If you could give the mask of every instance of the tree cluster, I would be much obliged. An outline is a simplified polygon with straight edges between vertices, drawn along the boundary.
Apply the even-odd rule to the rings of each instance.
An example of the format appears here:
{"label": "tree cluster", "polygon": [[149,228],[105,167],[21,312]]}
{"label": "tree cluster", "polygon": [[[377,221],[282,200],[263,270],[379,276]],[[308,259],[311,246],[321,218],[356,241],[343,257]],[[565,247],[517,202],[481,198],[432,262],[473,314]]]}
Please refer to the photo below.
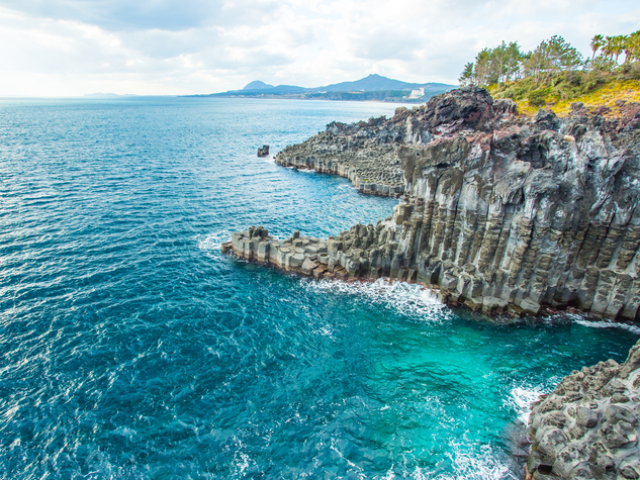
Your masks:
{"label": "tree cluster", "polygon": [[619,58],[623,53],[625,57],[624,64],[627,64],[640,62],[640,30],[628,35],[604,36],[599,34],[594,36],[591,41],[592,57],[588,65],[590,68],[611,71],[619,66]]}
{"label": "tree cluster", "polygon": [[613,72],[619,65],[619,59],[624,53],[624,64],[634,64],[640,61],[640,30],[629,35],[607,36],[597,35],[591,40],[592,58],[585,60],[582,55],[561,36],[556,35],[547,40],[543,40],[532,52],[521,52],[517,42],[507,44],[503,41],[498,47],[482,49],[476,56],[475,61],[466,64],[459,80],[461,86],[470,85],[487,86],[527,78],[533,78],[536,85],[545,85],[564,72],[583,70]]}

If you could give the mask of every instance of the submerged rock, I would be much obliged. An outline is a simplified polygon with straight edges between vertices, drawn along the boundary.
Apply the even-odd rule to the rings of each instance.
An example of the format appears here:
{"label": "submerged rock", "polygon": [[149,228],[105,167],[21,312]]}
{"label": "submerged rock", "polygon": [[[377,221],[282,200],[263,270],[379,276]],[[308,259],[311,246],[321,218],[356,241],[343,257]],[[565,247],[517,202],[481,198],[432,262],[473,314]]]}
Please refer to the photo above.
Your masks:
{"label": "submerged rock", "polygon": [[534,403],[529,424],[529,436],[532,444],[526,468],[528,480],[537,480],[553,478],[582,480],[593,479],[640,479],[640,454],[638,438],[640,434],[640,342],[631,349],[627,361],[621,365],[612,360],[578,371],[564,378],[551,394]]}

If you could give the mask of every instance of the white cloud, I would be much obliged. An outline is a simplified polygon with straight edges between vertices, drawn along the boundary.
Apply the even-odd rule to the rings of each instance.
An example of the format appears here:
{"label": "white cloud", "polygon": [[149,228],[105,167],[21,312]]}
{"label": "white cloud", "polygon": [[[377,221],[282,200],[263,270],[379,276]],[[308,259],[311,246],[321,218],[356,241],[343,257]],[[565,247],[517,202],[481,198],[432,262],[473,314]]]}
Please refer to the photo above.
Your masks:
{"label": "white cloud", "polygon": [[98,91],[145,94],[173,94],[208,93],[241,87],[256,78],[274,84],[284,83],[311,87],[358,79],[372,72],[411,82],[437,81],[455,83],[464,63],[473,59],[479,48],[517,40],[524,49],[531,49],[543,39],[559,33],[588,56],[590,37],[597,33],[608,34],[631,33],[640,25],[640,8],[633,1],[589,1],[547,0],[526,3],[521,0],[495,0],[483,2],[468,0],[398,0],[391,2],[380,0],[285,0],[278,2],[271,0],[100,0],[0,0],[0,95],[78,95]]}

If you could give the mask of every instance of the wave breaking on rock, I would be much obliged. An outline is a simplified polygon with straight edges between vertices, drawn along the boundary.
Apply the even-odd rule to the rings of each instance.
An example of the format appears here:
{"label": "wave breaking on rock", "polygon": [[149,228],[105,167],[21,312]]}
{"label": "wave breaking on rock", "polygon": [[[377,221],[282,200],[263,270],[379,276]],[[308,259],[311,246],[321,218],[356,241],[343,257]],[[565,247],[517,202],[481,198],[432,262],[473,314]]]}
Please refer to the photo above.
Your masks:
{"label": "wave breaking on rock", "polygon": [[293,238],[284,242],[246,232],[234,235],[233,252],[240,257],[271,263],[283,269],[318,277],[355,278],[393,278],[438,286],[444,303],[462,304],[485,313],[538,314],[544,306],[559,309],[572,306],[599,318],[635,321],[640,303],[640,280],[637,274],[640,222],[640,115],[610,120],[576,108],[572,116],[562,120],[542,109],[535,118],[518,116],[513,101],[494,101],[485,90],[470,86],[434,97],[426,105],[410,110],[399,108],[392,119],[380,118],[349,125],[332,122],[324,132],[280,152],[275,162],[289,167],[304,168],[347,176],[362,193],[403,196],[392,217],[372,225],[358,225],[330,239]]}

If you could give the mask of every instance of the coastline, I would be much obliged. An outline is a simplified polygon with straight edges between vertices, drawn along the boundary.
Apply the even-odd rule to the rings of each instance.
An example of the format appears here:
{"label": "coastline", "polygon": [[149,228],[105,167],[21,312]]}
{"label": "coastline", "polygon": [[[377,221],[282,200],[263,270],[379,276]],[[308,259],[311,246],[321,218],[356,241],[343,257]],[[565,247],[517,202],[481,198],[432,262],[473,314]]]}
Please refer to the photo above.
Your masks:
{"label": "coastline", "polygon": [[[559,119],[551,112],[539,111],[535,118],[521,118],[513,101],[493,101],[484,89],[466,88],[434,98],[428,105],[410,110],[399,108],[392,120],[375,119],[350,125],[330,123],[326,131],[279,153],[274,161],[281,166],[307,169],[345,177],[362,193],[403,197],[391,217],[366,226],[359,224],[327,240],[300,235],[299,230],[286,240],[274,239],[263,226],[233,233],[231,241],[222,244],[222,252],[299,275],[321,279],[369,282],[384,278],[438,288],[438,298],[442,303],[465,307],[491,317],[506,314],[513,317],[551,315],[563,310],[580,311],[596,319],[607,319],[634,324],[640,314],[640,287],[636,259],[640,250],[640,219],[630,198],[638,199],[636,176],[640,115],[608,121],[576,104],[569,119]],[[640,383],[640,340],[621,367],[612,359],[568,376],[549,394],[534,402],[528,426],[530,448],[525,473],[528,480],[554,478],[586,479],[617,472],[625,478],[639,479],[640,473],[628,453],[631,447],[638,454],[640,396],[635,390]],[[394,191],[394,180],[402,175],[405,187]]]}
{"label": "coastline", "polygon": [[[463,89],[434,98],[426,105],[415,109],[398,108],[392,120],[380,118],[349,125],[332,122],[325,131],[295,146],[289,146],[276,155],[276,164],[347,177],[359,192],[403,197],[391,217],[370,226],[357,225],[339,235],[335,251],[329,252],[352,277],[384,276],[396,279],[399,271],[414,270],[412,280],[438,285],[447,303],[461,303],[487,314],[537,315],[544,308],[559,310],[575,308],[596,317],[634,322],[640,311],[640,280],[636,270],[640,231],[640,217],[635,212],[634,164],[637,160],[636,120],[628,117],[612,123],[578,108],[570,119],[562,120],[543,110],[533,119],[518,116],[513,101],[494,101],[483,89]],[[610,136],[616,142],[610,147],[606,146]],[[629,187],[615,188],[620,181]]]}

